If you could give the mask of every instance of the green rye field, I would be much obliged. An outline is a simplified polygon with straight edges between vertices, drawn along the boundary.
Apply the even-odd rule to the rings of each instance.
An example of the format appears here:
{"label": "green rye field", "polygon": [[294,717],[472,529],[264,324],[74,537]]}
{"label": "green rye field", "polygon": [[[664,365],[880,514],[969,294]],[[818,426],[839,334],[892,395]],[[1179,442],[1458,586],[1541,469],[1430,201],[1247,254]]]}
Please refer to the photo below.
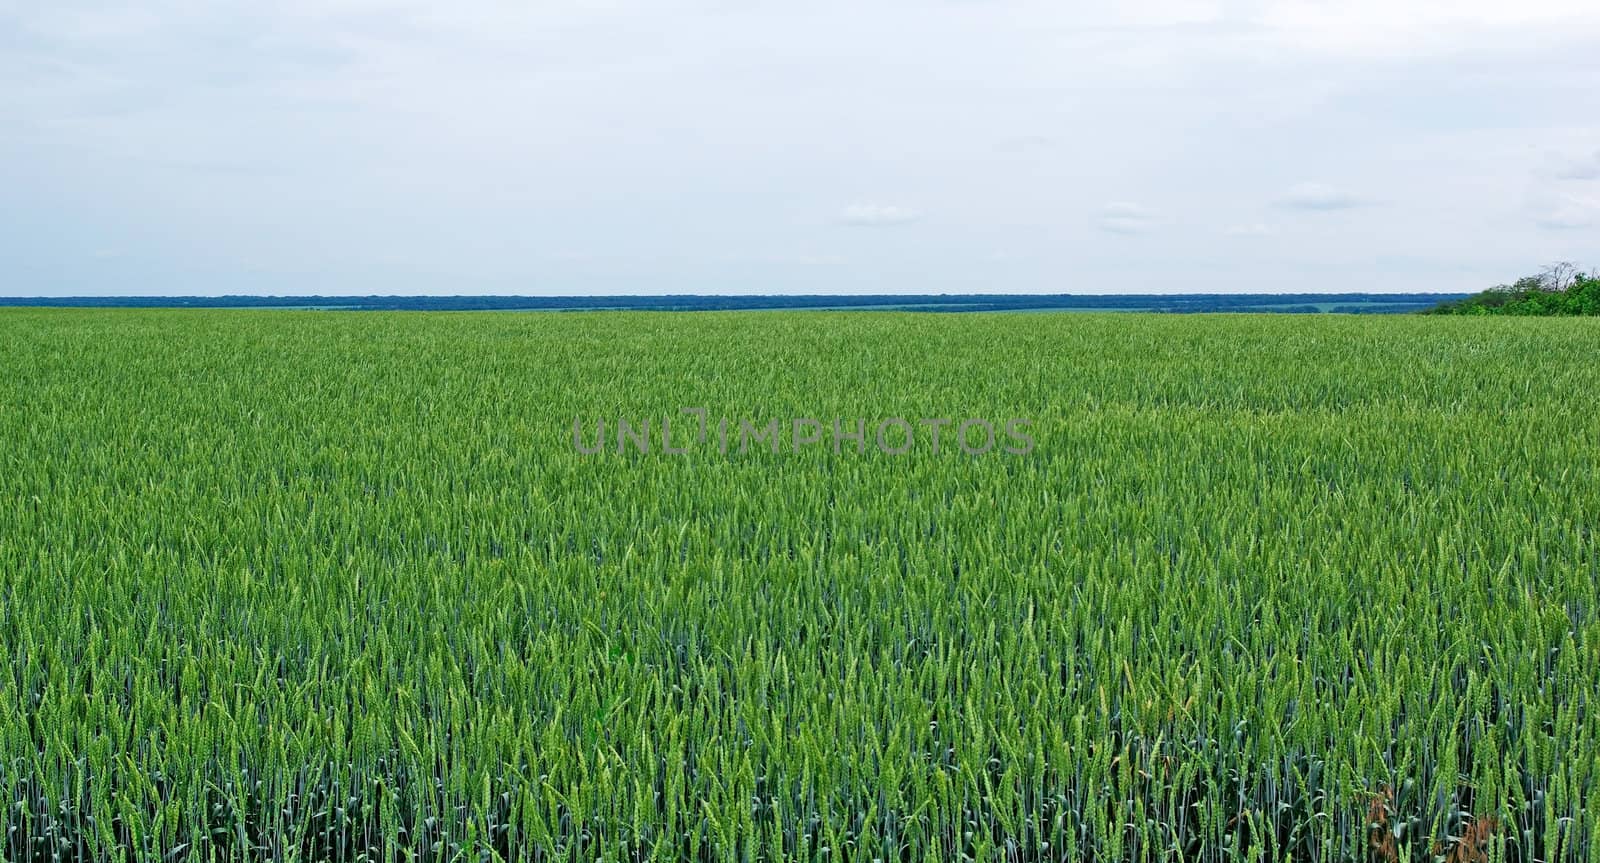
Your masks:
{"label": "green rye field", "polygon": [[[907,313],[503,314],[72,310],[7,310],[0,314],[0,853],[5,861],[1448,861],[1600,861],[1600,321],[1360,316],[920,315]],[[1028,454],[802,449],[580,454],[573,424],[659,418],[690,406],[727,418],[1029,417],[1036,446]]]}

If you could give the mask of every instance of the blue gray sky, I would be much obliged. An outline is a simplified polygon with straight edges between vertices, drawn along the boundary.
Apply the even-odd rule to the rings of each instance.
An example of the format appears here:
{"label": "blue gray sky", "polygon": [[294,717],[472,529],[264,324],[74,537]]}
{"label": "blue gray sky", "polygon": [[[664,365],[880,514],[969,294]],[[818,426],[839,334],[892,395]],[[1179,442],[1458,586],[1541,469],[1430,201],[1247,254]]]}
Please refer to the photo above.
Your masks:
{"label": "blue gray sky", "polygon": [[1593,0],[1089,0],[521,0],[280,0],[276,2],[0,0],[0,294],[444,294],[1467,291],[1510,280],[1555,259],[1600,265],[1600,8]]}

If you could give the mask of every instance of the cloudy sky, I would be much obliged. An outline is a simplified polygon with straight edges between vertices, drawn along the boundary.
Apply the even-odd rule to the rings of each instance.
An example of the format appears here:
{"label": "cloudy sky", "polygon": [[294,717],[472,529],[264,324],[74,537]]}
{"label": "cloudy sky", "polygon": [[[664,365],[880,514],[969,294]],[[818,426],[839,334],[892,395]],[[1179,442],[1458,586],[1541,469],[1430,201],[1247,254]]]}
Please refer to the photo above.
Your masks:
{"label": "cloudy sky", "polygon": [[1591,0],[783,0],[281,0],[277,2],[0,0],[0,294],[273,294],[1466,291],[1509,280],[1558,258],[1600,265],[1600,5]]}

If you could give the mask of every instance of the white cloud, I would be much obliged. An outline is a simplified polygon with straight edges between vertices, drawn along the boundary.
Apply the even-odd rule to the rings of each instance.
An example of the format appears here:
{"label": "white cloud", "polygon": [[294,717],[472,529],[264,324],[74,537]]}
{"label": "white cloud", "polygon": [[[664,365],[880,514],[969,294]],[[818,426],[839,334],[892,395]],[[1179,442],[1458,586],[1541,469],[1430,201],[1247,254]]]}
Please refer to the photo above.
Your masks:
{"label": "white cloud", "polygon": [[848,261],[843,256],[828,254],[814,254],[802,252],[777,252],[765,253],[757,251],[728,252],[717,259],[722,263],[738,265],[769,266],[790,268],[825,267],[836,267],[845,265]]}
{"label": "white cloud", "polygon": [[1336,4],[1320,0],[1275,0],[1262,5],[1259,20],[1280,42],[1318,53],[1373,57],[1416,58],[1419,54],[1455,51],[1464,43],[1500,32],[1556,31],[1564,27],[1591,28],[1600,17],[1592,0],[1529,0],[1513,4],[1496,0],[1342,0]]}
{"label": "white cloud", "polygon": [[1305,182],[1292,187],[1276,202],[1281,206],[1293,209],[1320,211],[1342,210],[1361,206],[1371,202],[1350,192],[1321,183]]}
{"label": "white cloud", "polygon": [[855,226],[883,226],[908,224],[919,220],[923,217],[919,211],[903,206],[866,203],[860,203],[845,207],[839,215],[838,220],[843,224]]}
{"label": "white cloud", "polygon": [[1106,205],[1102,210],[1098,222],[1099,228],[1103,231],[1124,234],[1144,234],[1157,227],[1158,219],[1141,205],[1125,202],[1115,202]]}
{"label": "white cloud", "polygon": [[1225,230],[1226,235],[1237,237],[1265,237],[1274,235],[1277,231],[1272,227],[1263,223],[1250,223],[1231,226]]}
{"label": "white cloud", "polygon": [[[1272,289],[1286,277],[1310,290],[1456,290],[1506,279],[1552,255],[1587,255],[1585,231],[1545,232],[1600,223],[1587,199],[1600,198],[1595,126],[1600,96],[1600,4],[1590,0],[1091,0],[913,0],[732,3],[728,0],[494,0],[446,5],[419,0],[286,0],[267,4],[0,0],[0,262],[0,293],[121,292],[154,285],[173,292],[608,292],[978,290],[1146,289],[1180,283],[1190,290]],[[1136,262],[1104,233],[1139,235]],[[250,261],[267,262],[270,278],[239,278]],[[1341,230],[1291,230],[1329,216]],[[1531,187],[1549,196],[1540,207],[1523,208]],[[1323,212],[1363,204],[1359,220]],[[1317,177],[1350,189],[1289,184]],[[103,245],[120,257],[90,258]]]}
{"label": "white cloud", "polygon": [[1588,228],[1600,220],[1600,201],[1565,194],[1548,197],[1535,203],[1535,222],[1539,227],[1551,230],[1572,230]]}
{"label": "white cloud", "polygon": [[1597,151],[1586,158],[1574,159],[1569,161],[1557,170],[1556,178],[1566,180],[1589,180],[1600,179],[1600,151]]}
{"label": "white cloud", "polygon": [[1061,142],[1053,136],[1034,134],[1010,137],[1000,141],[996,148],[1001,152],[1012,153],[1039,152],[1047,152],[1061,147]]}

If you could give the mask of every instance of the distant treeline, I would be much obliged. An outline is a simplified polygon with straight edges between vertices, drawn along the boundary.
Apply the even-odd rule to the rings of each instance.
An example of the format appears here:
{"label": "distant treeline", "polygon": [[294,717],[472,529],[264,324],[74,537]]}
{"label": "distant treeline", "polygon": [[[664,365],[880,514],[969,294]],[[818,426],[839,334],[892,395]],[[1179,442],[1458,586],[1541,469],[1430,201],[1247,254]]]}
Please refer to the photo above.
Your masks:
{"label": "distant treeline", "polygon": [[1462,299],[1442,303],[1427,312],[1431,314],[1528,316],[1579,316],[1600,315],[1600,274],[1586,274],[1570,263],[1563,262],[1546,267],[1540,274],[1525,277],[1510,285],[1502,285]]}
{"label": "distant treeline", "polygon": [[1466,295],[1333,293],[1329,294],[1050,295],[812,295],[712,296],[707,295],[523,297],[517,296],[360,296],[58,297],[0,298],[0,306],[174,308],[278,308],[392,311],[607,310],[700,311],[800,309],[857,309],[968,312],[1055,310],[1149,311],[1175,313],[1222,312],[1323,313],[1399,313],[1425,310]]}

